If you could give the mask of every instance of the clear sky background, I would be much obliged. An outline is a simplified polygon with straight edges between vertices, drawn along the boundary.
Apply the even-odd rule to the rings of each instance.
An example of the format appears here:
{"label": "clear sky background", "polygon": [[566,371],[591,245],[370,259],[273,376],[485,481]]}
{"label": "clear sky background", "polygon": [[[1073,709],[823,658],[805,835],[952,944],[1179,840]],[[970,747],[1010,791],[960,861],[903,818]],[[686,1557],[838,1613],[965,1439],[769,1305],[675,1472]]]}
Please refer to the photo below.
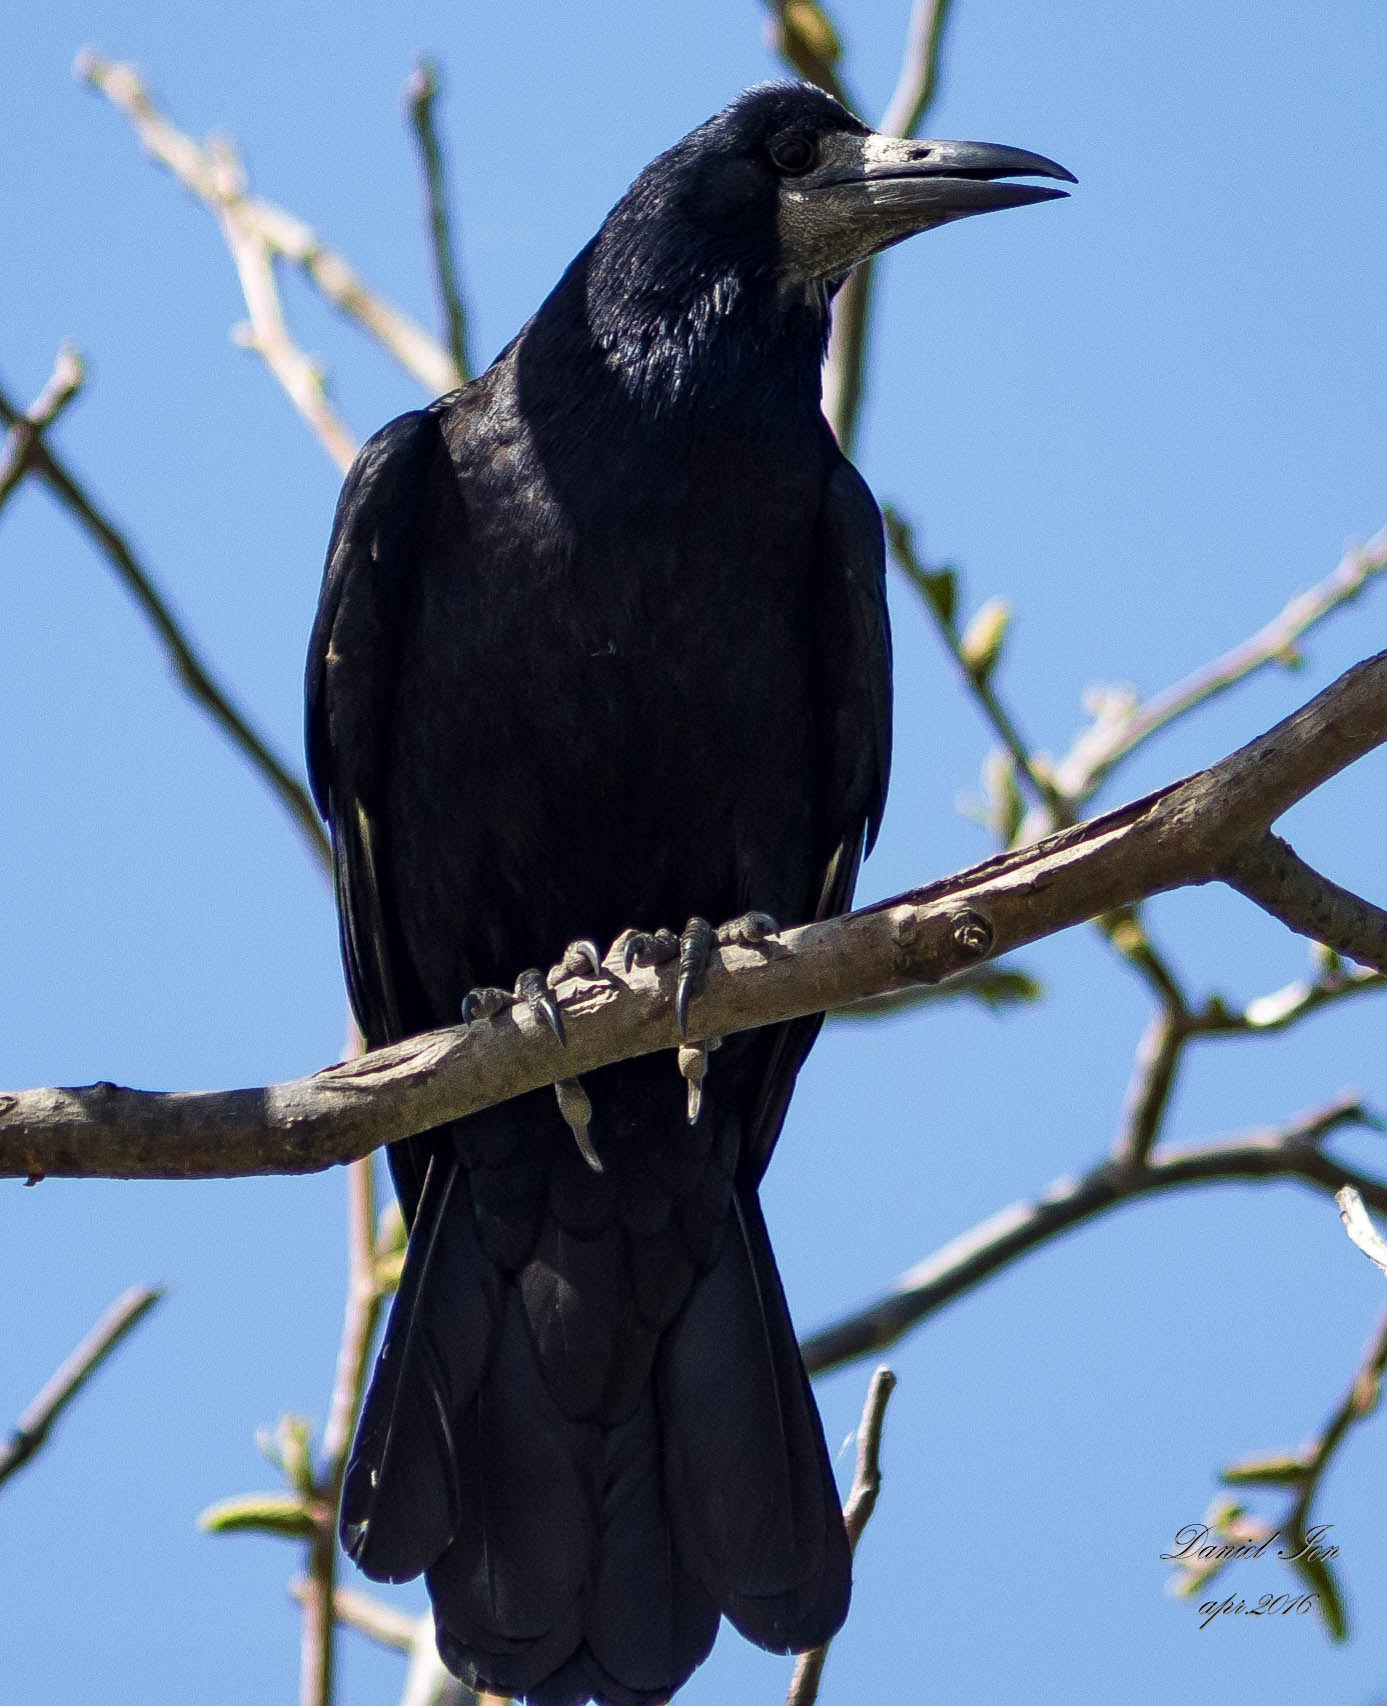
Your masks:
{"label": "clear sky background", "polygon": [[[1160,687],[1243,637],[1387,519],[1383,421],[1387,24],[1378,4],[958,0],[934,133],[1018,144],[1062,160],[1081,180],[1070,201],[961,223],[895,250],[884,269],[860,462],[875,490],[915,516],[928,550],[963,564],[970,605],[1002,593],[1017,613],[1000,680],[1041,747],[1064,749],[1094,680]],[[81,344],[92,378],[55,442],[124,526],[244,701],[297,758],[302,662],[339,477],[256,361],[226,338],[244,310],[209,215],[142,158],[123,120],[68,75],[80,44],[137,60],[178,123],[235,134],[260,191],[306,217],[386,294],[433,321],[417,179],[398,99],[416,49],[437,53],[476,352],[488,360],[530,312],[644,162],[773,66],[753,2],[511,6],[20,2],[0,18],[0,376],[27,401],[64,337]],[[823,1699],[1121,1703],[1320,1700],[1367,1706],[1387,1692],[1387,1418],[1357,1432],[1324,1489],[1357,1639],[1333,1649],[1313,1620],[1199,1622],[1163,1592],[1162,1550],[1207,1507],[1217,1465],[1309,1435],[1338,1399],[1383,1302],[1381,1277],[1345,1242],[1329,1200],[1285,1185],[1194,1193],[1122,1211],[1009,1270],[897,1348],[883,1497],[858,1559],[855,1611],[831,1658]],[[298,1617],[284,1590],[297,1554],[273,1540],[202,1536],[193,1519],[213,1499],[273,1483],[252,1436],[286,1409],[323,1416],[343,1298],[344,1180],[339,1173],[290,1182],[11,1185],[0,1191],[0,1426],[130,1282],[164,1281],[169,1296],[0,1499],[0,1700],[145,1706],[236,1706],[295,1698]],[[345,1013],[330,895],[271,800],[180,695],[140,621],[89,544],[34,483],[0,519],[0,1085],[113,1080],[159,1088],[260,1084],[334,1059]],[[822,1324],[997,1208],[1097,1159],[1111,1139],[1148,1000],[1091,931],[1026,952],[1047,1001],[1001,1017],[964,1005],[827,1033],[804,1076],[765,1195],[787,1288],[802,1329]],[[886,827],[859,894],[882,896],[984,856],[985,833],[957,811],[991,743],[906,587],[895,585],[898,758]],[[1206,1046],[1180,1082],[1169,1134],[1182,1142],[1280,1122],[1351,1087],[1387,1107],[1380,996],[1275,1037]],[[1313,637],[1301,673],[1268,675],[1147,749],[1108,793],[1112,803],[1221,756],[1383,643],[1384,588]],[[1150,917],[1193,990],[1249,999],[1305,973],[1307,945],[1218,888],[1164,898]],[[1286,833],[1336,878],[1383,900],[1381,754],[1294,811]],[[423,399],[409,381],[291,280],[288,305],[359,436]],[[868,118],[895,81],[906,0],[855,0],[839,12]],[[683,1697],[691,1706],[778,1701],[790,1670],[727,1633]],[[397,1699],[402,1663],[346,1636],[341,1706]],[[870,1364],[819,1383],[832,1449],[853,1430]],[[1268,1561],[1229,1582],[1251,1596],[1291,1585]],[[1384,1140],[1362,1135],[1339,1148],[1374,1162]]]}

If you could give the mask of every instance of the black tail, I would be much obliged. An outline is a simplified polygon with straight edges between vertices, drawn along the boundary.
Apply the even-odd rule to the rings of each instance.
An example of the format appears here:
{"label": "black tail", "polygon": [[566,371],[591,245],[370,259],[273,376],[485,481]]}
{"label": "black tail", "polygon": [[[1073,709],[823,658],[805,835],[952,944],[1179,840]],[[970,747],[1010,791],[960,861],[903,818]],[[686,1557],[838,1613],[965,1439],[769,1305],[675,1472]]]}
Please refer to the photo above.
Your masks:
{"label": "black tail", "polygon": [[[426,1569],[442,1657],[468,1683],[544,1706],[655,1706],[682,1684],[710,1650],[721,1612],[758,1645],[783,1653],[821,1644],[842,1625],[850,1593],[850,1557],[824,1441],[755,1194],[737,1192],[712,1264],[694,1278],[676,1316],[659,1336],[635,1333],[626,1354],[639,1360],[619,1416],[573,1404],[576,1343],[585,1344],[582,1279],[603,1266],[595,1253],[614,1233],[586,1241],[572,1273],[552,1242],[516,1271],[501,1270],[481,1246],[467,1171],[438,1157],[433,1164],[415,1219],[405,1269],[360,1425],[343,1495],[342,1541],[368,1576],[398,1581]],[[541,1296],[551,1319],[536,1321]]]}

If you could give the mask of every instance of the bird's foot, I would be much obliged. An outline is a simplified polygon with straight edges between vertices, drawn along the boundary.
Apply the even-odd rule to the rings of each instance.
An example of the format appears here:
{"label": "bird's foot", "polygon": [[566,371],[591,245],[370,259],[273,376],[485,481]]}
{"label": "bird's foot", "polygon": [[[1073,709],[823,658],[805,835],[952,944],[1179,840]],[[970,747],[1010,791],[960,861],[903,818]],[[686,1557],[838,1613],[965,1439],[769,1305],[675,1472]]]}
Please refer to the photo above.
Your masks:
{"label": "bird's foot", "polygon": [[460,1005],[460,1019],[465,1024],[492,1019],[512,1006],[523,1003],[537,1019],[543,1020],[561,1045],[567,1043],[562,1017],[555,999],[543,974],[534,967],[520,973],[512,992],[493,986],[480,986],[467,992]]}
{"label": "bird's foot", "polygon": [[679,939],[679,972],[675,997],[676,1016],[681,1036],[687,1036],[689,1007],[692,1000],[702,993],[714,947],[733,945],[752,947],[761,945],[779,930],[776,920],[767,913],[751,911],[714,929],[705,919],[694,917],[688,921]]}
{"label": "bird's foot", "polygon": [[579,1151],[587,1165],[596,1173],[604,1172],[603,1164],[590,1138],[592,1112],[590,1100],[580,1081],[576,1078],[557,1081],[554,1087],[560,1111],[572,1134]]}

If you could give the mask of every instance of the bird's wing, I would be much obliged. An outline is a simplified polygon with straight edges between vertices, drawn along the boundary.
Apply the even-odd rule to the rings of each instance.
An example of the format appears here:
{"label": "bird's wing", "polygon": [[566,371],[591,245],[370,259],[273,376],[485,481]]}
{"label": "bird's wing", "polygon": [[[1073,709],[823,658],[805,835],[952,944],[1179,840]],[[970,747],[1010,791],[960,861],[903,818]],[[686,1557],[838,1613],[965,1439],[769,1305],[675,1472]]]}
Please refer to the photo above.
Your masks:
{"label": "bird's wing", "polygon": [[[833,917],[849,908],[861,860],[874,844],[884,808],[891,756],[891,642],[886,599],[884,538],[880,512],[868,487],[851,463],[841,457],[828,481],[817,534],[816,702],[820,713],[816,870],[822,874],[813,919]],[[755,1184],[762,1177],[781,1130],[798,1072],[823,1023],[820,1014],[782,1025],[775,1030],[741,1168],[741,1178]]]}
{"label": "bird's wing", "polygon": [[[310,648],[306,684],[308,764],[313,796],[330,826],[344,962],[352,1005],[369,1047],[378,1046],[431,1023],[414,986],[406,947],[392,913],[379,818],[385,749],[401,613],[410,598],[422,504],[447,456],[436,405],[394,420],[368,441],[352,466],[339,498]],[[392,1148],[391,1163],[410,1219],[423,1183],[428,1154],[414,1142]]]}

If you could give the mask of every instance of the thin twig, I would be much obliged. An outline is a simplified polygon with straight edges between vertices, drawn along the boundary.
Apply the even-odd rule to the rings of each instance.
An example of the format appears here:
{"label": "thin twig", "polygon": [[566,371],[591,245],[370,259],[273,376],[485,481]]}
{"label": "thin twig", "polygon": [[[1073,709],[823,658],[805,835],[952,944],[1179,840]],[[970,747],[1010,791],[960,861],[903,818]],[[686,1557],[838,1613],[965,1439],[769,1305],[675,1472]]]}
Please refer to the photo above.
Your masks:
{"label": "thin twig", "polygon": [[[1313,1506],[1327,1471],[1350,1432],[1376,1409],[1387,1364],[1387,1311],[1383,1311],[1346,1392],[1314,1439],[1296,1449],[1259,1453],[1228,1466],[1221,1473],[1222,1481],[1236,1489],[1260,1486],[1288,1488],[1291,1498],[1285,1515],[1276,1522],[1252,1516],[1241,1503],[1214,1507],[1197,1539],[1214,1541],[1214,1546],[1199,1548],[1206,1556],[1188,1556],[1188,1547],[1178,1557],[1179,1572],[1172,1591],[1187,1599],[1197,1594],[1236,1557],[1248,1555],[1234,1548],[1264,1546],[1280,1536],[1283,1542],[1276,1554],[1301,1578],[1332,1639],[1343,1642],[1348,1636],[1347,1612],[1330,1561],[1337,1549],[1324,1538],[1331,1525],[1313,1522]],[[1344,1199],[1358,1196],[1351,1188],[1338,1192],[1342,1214]],[[1219,1610],[1212,1600],[1200,1610]],[[1226,1537],[1233,1545],[1226,1548],[1217,1544]]]}
{"label": "thin twig", "polygon": [[460,383],[466,383],[472,372],[467,349],[467,326],[450,225],[445,166],[436,126],[434,110],[440,87],[437,68],[432,58],[421,57],[405,88],[407,110],[418,149],[424,181],[435,285],[447,343]]}
{"label": "thin twig", "polygon": [[[917,592],[966,689],[1005,748],[1015,772],[1025,783],[1041,810],[1023,822],[1011,843],[1016,844],[1078,821],[1072,801],[1066,798],[1021,732],[1018,723],[991,682],[996,653],[985,669],[974,662],[951,614],[935,591],[940,571],[927,570],[916,551],[912,527],[900,512],[888,506],[884,514],[886,536],[893,558]],[[1095,925],[1111,946],[1141,975],[1172,1021],[1185,1013],[1185,1001],[1172,967],[1155,946],[1136,905],[1099,916]]]}
{"label": "thin twig", "polygon": [[1248,1002],[1242,1009],[1230,1008],[1221,997],[1215,997],[1187,1018],[1186,1024],[1191,1036],[1219,1036],[1242,1033],[1265,1034],[1285,1029],[1325,1006],[1387,987],[1387,977],[1377,971],[1334,965],[1313,979],[1300,980]]}
{"label": "thin twig", "polygon": [[302,1648],[300,1706],[331,1706],[335,1665],[337,1539],[336,1518],[347,1461],[381,1310],[374,1239],[376,1218],[373,1164],[369,1156],[348,1168],[348,1286],[342,1333],[315,1491],[322,1516],[310,1549]]}
{"label": "thin twig", "polygon": [[[1306,1551],[1314,1501],[1325,1476],[1337,1453],[1354,1426],[1366,1419],[1377,1407],[1384,1372],[1387,1368],[1387,1310],[1379,1318],[1353,1379],[1316,1439],[1302,1451],[1307,1461],[1306,1473],[1292,1505],[1287,1524],[1289,1545],[1292,1555]],[[1339,1631],[1341,1638],[1347,1631]]]}
{"label": "thin twig", "polygon": [[1387,973],[1387,912],[1327,879],[1302,860],[1284,840],[1269,832],[1260,840],[1237,852],[1223,873],[1223,879],[1289,928],[1365,966]]}
{"label": "thin twig", "polygon": [[672,1002],[677,965],[626,968],[618,946],[597,978],[573,972],[557,982],[568,1039],[563,1045],[524,1002],[491,1019],[413,1037],[301,1080],[260,1089],[225,1092],[147,1092],[103,1084],[81,1089],[44,1089],[0,1094],[0,1176],[206,1177],[306,1171],[344,1161],[535,1088],[595,1070],[611,1062],[785,1020],[942,977],[1153,893],[1215,879],[1237,847],[1258,838],[1289,806],[1387,738],[1387,652],[1361,663],[1280,724],[1211,768],[1038,844],[996,855],[973,869],[846,916],[783,931],[765,944],[722,949],[690,1014],[688,1038],[681,1038]]}
{"label": "thin twig", "polygon": [[476,1693],[447,1669],[437,1651],[432,1617],[421,1618],[411,1653],[404,1688],[398,1706],[507,1706],[502,1697]]}
{"label": "thin twig", "polygon": [[1168,1191],[1216,1184],[1295,1179],[1331,1194],[1350,1182],[1380,1211],[1387,1211],[1387,1184],[1341,1164],[1320,1147],[1329,1134],[1346,1126],[1376,1126],[1376,1117],[1354,1098],[1341,1098],[1280,1128],[1162,1153],[1137,1166],[1104,1159],[1083,1175],[1059,1178],[1035,1198],[1009,1205],[946,1245],[901,1276],[886,1295],[809,1336],[800,1344],[807,1370],[814,1375],[884,1349],[939,1310],[1030,1251],[1123,1204]]}
{"label": "thin twig", "polygon": [[897,83],[880,122],[882,132],[891,136],[909,136],[917,129],[933,106],[938,90],[944,34],[953,0],[915,0],[908,26],[906,44]]}
{"label": "thin twig", "polygon": [[1014,717],[993,689],[988,675],[974,667],[966,656],[956,624],[940,605],[931,583],[932,570],[927,569],[916,550],[913,527],[900,511],[889,505],[884,510],[886,539],[893,559],[917,594],[958,672],[964,689],[976,700],[1034,798],[1046,809],[1050,827],[1063,827],[1075,821],[1072,811],[1048,774],[1034,759],[1032,745],[1022,734]]}
{"label": "thin twig", "polygon": [[[876,261],[871,259],[853,271],[838,294],[823,377],[824,411],[845,453],[852,453],[863,404],[869,316],[874,290]],[[883,134],[909,136],[921,125],[937,95],[943,40],[952,0],[915,0],[899,78],[880,125]]]}
{"label": "thin twig", "polygon": [[11,427],[0,458],[0,510],[29,471],[32,464],[34,448],[43,432],[52,425],[82,387],[86,374],[81,354],[73,345],[65,343],[59,348],[49,380],[31,406]]}
{"label": "thin twig", "polygon": [[[135,557],[131,545],[48,445],[36,440],[31,453],[33,470],[93,537],[153,628],[183,688],[245,758],[289,814],[325,872],[331,869],[331,849],[307,791],[238,707],[175,616],[167,598]],[[22,417],[12,401],[0,390],[0,419],[11,426]]]}
{"label": "thin twig", "polygon": [[43,1446],[59,1417],[109,1356],[164,1295],[161,1287],[136,1287],[126,1292],[104,1315],[55,1372],[20,1417],[7,1442],[0,1449],[0,1485],[34,1457]]}
{"label": "thin twig", "polygon": [[[882,1365],[873,1373],[858,1430],[858,1450],[854,1479],[843,1512],[850,1550],[854,1555],[865,1528],[873,1513],[881,1487],[880,1453],[886,1406],[898,1382],[892,1370]],[[800,1654],[784,1706],[812,1706],[817,1699],[829,1643]]]}
{"label": "thin twig", "polygon": [[1304,634],[1346,603],[1357,597],[1373,579],[1387,572],[1387,531],[1386,527],[1361,546],[1348,549],[1327,579],[1292,599],[1273,620],[1229,652],[1142,703],[1113,699],[1110,712],[1080,734],[1067,755],[1055,767],[1059,790],[1076,808],[1088,801],[1116,765],[1157,732],[1270,664],[1296,662],[1295,647]]}
{"label": "thin twig", "polygon": [[[73,75],[97,89],[128,118],[145,149],[218,217],[237,257],[238,270],[248,264],[257,289],[255,253],[263,250],[266,260],[278,254],[298,266],[331,305],[372,337],[433,396],[455,388],[461,379],[451,355],[407,314],[367,287],[342,256],[331,249],[301,220],[276,205],[248,195],[242,170],[228,171],[214,148],[205,148],[176,128],[154,105],[136,69],[87,49],[77,57]],[[339,424],[332,437],[337,461],[351,438]],[[313,370],[295,376],[295,384],[308,388],[304,401],[312,405]],[[252,304],[252,324],[257,338],[269,334],[272,348],[279,333],[255,323],[256,308]]]}
{"label": "thin twig", "polygon": [[799,76],[823,89],[851,111],[858,111],[857,104],[838,70],[843,50],[840,35],[824,7],[815,0],[765,0],[773,20],[767,32],[769,45]]}
{"label": "thin twig", "polygon": [[1120,1133],[1114,1148],[1114,1158],[1123,1165],[1143,1165],[1153,1148],[1169,1105],[1179,1063],[1190,1034],[1168,1007],[1163,1007],[1152,1019],[1139,1045],[1133,1075],[1126,1097]]}
{"label": "thin twig", "polygon": [[[397,1652],[408,1653],[412,1650],[421,1621],[427,1621],[431,1629],[432,1621],[409,1615],[386,1603],[356,1591],[338,1586],[333,1596],[333,1612],[338,1622],[380,1645]],[[306,1606],[316,1590],[310,1581],[302,1578],[290,1584],[290,1596],[301,1606]]]}
{"label": "thin twig", "polygon": [[1353,1187],[1346,1186],[1335,1193],[1341,1218],[1348,1236],[1353,1242],[1379,1269],[1383,1274],[1387,1276],[1387,1243],[1369,1216],[1360,1194]]}

